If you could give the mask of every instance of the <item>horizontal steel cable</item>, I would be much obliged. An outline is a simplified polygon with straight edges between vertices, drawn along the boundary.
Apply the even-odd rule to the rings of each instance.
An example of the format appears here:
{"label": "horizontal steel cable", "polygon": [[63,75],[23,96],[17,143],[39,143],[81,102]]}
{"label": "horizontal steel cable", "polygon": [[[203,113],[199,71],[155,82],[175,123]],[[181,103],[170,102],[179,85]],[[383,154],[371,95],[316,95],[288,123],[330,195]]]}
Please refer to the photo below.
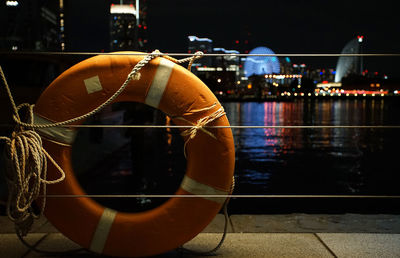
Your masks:
{"label": "horizontal steel cable", "polygon": [[[268,195],[263,194],[259,195],[246,194],[230,195],[185,195],[163,194],[110,194],[84,194],[80,195],[46,195],[46,198],[331,198],[353,198],[360,199],[364,198],[375,199],[400,199],[400,196],[396,195],[294,195],[278,195],[274,194]],[[38,197],[43,197],[42,195]]]}
{"label": "horizontal steel cable", "polygon": [[[338,57],[342,56],[355,57],[359,56],[368,57],[380,57],[378,56],[387,57],[400,57],[400,53],[364,53],[360,54],[334,53],[286,53],[264,54],[251,54],[241,53],[237,54],[233,53],[228,54],[226,53],[204,53],[203,57],[225,57],[223,56],[251,57],[261,56],[268,57],[276,56],[281,57]],[[96,52],[53,52],[19,51],[0,51],[0,55],[66,55],[83,56],[106,55],[132,55],[145,56],[150,53],[139,53],[115,52],[110,53]],[[193,53],[163,53],[164,55],[173,56],[193,56]]]}
{"label": "horizontal steel cable", "polygon": [[[315,129],[334,128],[345,128],[354,129],[358,128],[373,129],[399,129],[400,125],[338,125],[303,125],[295,126],[275,125],[277,126],[269,125],[241,125],[219,126],[208,126],[204,126],[204,128],[221,128],[244,129],[268,129],[272,128],[281,129],[279,128],[288,129],[310,129],[317,128]],[[103,125],[100,124],[96,125],[63,125],[58,127],[71,128],[145,128],[164,129],[169,128],[184,129],[191,128],[194,126],[186,125]],[[8,124],[0,124],[0,127],[13,127],[16,125]]]}

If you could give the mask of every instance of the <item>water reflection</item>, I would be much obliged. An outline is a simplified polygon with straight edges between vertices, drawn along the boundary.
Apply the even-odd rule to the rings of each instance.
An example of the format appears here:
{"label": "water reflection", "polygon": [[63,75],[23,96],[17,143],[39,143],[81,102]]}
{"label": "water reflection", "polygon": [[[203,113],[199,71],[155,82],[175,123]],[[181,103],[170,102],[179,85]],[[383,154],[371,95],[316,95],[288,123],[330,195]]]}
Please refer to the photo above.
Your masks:
{"label": "water reflection", "polygon": [[[394,160],[394,152],[398,138],[393,129],[337,128],[276,128],[254,129],[233,129],[236,149],[236,161],[237,191],[244,194],[383,194],[400,192],[391,182],[399,178],[397,174],[392,174],[392,167],[400,168]],[[231,125],[259,125],[272,126],[289,125],[388,125],[398,124],[399,120],[393,120],[385,111],[389,109],[399,110],[397,104],[391,102],[386,104],[383,100],[326,100],[322,101],[307,99],[290,102],[240,103],[224,103]]]}

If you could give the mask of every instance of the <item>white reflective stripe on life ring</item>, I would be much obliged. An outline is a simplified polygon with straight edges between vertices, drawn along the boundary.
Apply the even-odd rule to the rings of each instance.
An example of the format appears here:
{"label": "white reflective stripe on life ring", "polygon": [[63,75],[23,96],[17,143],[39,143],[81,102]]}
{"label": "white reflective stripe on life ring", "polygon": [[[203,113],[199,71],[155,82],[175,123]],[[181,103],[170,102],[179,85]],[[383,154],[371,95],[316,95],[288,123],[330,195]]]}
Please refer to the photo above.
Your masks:
{"label": "white reflective stripe on life ring", "polygon": [[[192,179],[185,175],[183,179],[180,187],[184,190],[194,195],[227,195],[230,193],[228,192],[222,191],[196,181],[196,180]],[[225,197],[202,197],[205,199],[213,201],[219,203],[224,203],[226,199]]]}
{"label": "white reflective stripe on life ring", "polygon": [[107,208],[105,208],[103,212],[92,239],[89,250],[100,253],[103,251],[106,241],[107,241],[110,230],[115,218],[117,211]]}
{"label": "white reflective stripe on life ring", "polygon": [[160,102],[168,82],[175,63],[164,58],[161,58],[151,85],[145,100],[145,104],[146,104],[155,108],[158,108]]}
{"label": "white reflective stripe on life ring", "polygon": [[[76,135],[77,131],[76,130],[65,127],[60,126],[56,126],[56,127],[43,128],[39,128],[35,129],[40,135],[45,137],[56,142],[70,145],[74,142]],[[38,115],[34,114],[34,124],[51,124],[55,122],[46,119]]]}

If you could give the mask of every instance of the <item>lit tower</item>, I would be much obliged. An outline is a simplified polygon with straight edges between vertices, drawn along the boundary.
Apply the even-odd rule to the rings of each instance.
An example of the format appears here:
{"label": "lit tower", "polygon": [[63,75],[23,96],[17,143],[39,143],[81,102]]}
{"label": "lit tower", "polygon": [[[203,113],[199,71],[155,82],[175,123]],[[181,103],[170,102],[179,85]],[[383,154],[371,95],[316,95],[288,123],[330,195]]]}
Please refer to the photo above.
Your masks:
{"label": "lit tower", "polygon": [[[353,74],[362,75],[363,69],[363,60],[362,56],[356,56],[340,56],[338,59],[337,65],[336,67],[335,82],[341,82],[342,78],[348,76],[349,74]],[[362,54],[362,45],[364,40],[364,36],[356,36],[358,37],[349,41],[342,50],[341,54]]]}
{"label": "lit tower", "polygon": [[[361,47],[363,47],[362,43],[363,45],[364,36],[362,35],[358,35],[357,38],[359,45],[359,54],[362,54],[363,52],[363,48]],[[364,70],[363,67],[363,56],[360,56],[359,59],[359,71],[360,75],[362,74]]]}
{"label": "lit tower", "polygon": [[64,0],[59,0],[59,4],[60,10],[59,14],[60,18],[60,37],[61,51],[64,51],[65,49],[65,28],[64,11]]}
{"label": "lit tower", "polygon": [[1,7],[4,11],[0,18],[2,29],[0,32],[0,48],[13,51],[22,50],[49,51],[57,51],[60,49],[59,12],[60,10],[58,1],[42,1],[38,0],[22,1],[8,1],[1,1],[2,6]]}
{"label": "lit tower", "polygon": [[119,3],[113,3],[110,7],[110,47],[112,51],[123,50],[146,50],[148,41],[147,38],[147,25],[145,21],[147,13],[147,8],[145,0],[139,5],[139,0],[124,1],[120,0]]}
{"label": "lit tower", "polygon": [[112,51],[123,50],[133,50],[135,46],[135,38],[136,16],[136,10],[132,4],[127,5],[119,4],[111,4],[110,11],[110,47]]}

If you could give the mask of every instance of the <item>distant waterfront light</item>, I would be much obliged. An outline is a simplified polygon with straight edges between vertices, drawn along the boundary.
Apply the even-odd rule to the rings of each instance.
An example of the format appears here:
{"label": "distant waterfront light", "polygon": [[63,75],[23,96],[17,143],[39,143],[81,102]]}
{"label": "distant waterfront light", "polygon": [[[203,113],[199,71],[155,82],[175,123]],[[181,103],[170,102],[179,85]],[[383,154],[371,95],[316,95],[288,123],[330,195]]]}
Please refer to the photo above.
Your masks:
{"label": "distant waterfront light", "polygon": [[17,1],[6,1],[6,6],[13,6],[14,7],[19,5],[19,2]]}
{"label": "distant waterfront light", "polygon": [[113,14],[131,14],[136,16],[137,15],[137,11],[136,10],[133,6],[134,5],[111,5],[110,8],[110,13]]}
{"label": "distant waterfront light", "polygon": [[210,42],[211,44],[212,40],[208,38],[199,38],[195,36],[188,36],[188,37],[191,42],[195,41],[206,42]]}

